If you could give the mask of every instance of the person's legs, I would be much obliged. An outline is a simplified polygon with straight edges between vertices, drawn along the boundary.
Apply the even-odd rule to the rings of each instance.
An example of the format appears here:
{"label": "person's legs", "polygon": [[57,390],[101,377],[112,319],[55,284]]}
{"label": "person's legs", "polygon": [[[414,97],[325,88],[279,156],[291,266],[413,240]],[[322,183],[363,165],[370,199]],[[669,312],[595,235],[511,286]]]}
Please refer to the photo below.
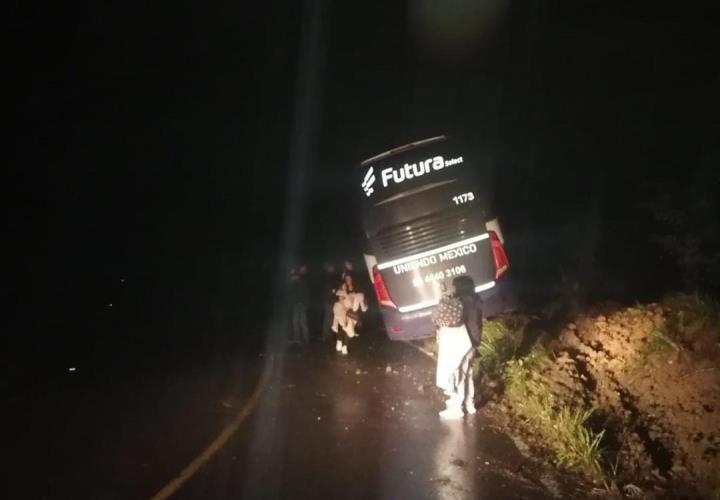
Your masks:
{"label": "person's legs", "polygon": [[473,371],[472,364],[474,357],[475,351],[473,347],[464,356],[460,369],[461,377],[461,393],[463,397],[462,406],[468,414],[472,414],[476,412],[475,401],[475,392]]}
{"label": "person's legs", "polygon": [[298,304],[293,304],[291,311],[291,328],[290,343],[297,343],[299,340],[298,312]]}
{"label": "person's legs", "polygon": [[439,345],[437,383],[449,397],[446,403],[446,409],[440,412],[441,418],[458,418],[463,416],[462,408],[464,399],[463,386],[465,379],[462,369],[465,362],[465,356],[472,347],[465,326],[459,327],[447,327],[441,328]]}
{"label": "person's legs", "polygon": [[343,343],[341,329],[336,330],[338,331],[334,331],[335,335],[336,343],[335,348],[338,353],[342,350]]}
{"label": "person's legs", "polygon": [[438,331],[437,340],[438,348],[436,370],[436,386],[442,390],[447,396],[452,392],[450,381],[452,371],[451,364],[451,354],[449,346],[450,338],[450,333],[446,327],[440,327]]}
{"label": "person's legs", "polygon": [[334,332],[336,339],[336,351],[341,352],[344,344],[345,333],[342,329],[347,319],[344,306],[339,301],[332,305],[333,317],[333,321],[330,329]]}
{"label": "person's legs", "polygon": [[298,311],[298,325],[300,337],[300,341],[305,344],[309,343],[309,331],[307,313],[307,307],[303,302],[297,305]]}
{"label": "person's legs", "polygon": [[[365,300],[364,294],[360,293],[354,293],[349,297],[351,298],[350,309],[355,312],[359,310],[366,313],[368,308]],[[348,331],[348,335],[352,338],[358,336],[357,328],[361,326],[360,319],[350,319],[349,322],[350,323],[349,327],[352,331]]]}
{"label": "person's legs", "polygon": [[342,328],[338,328],[338,332],[335,332],[336,338],[336,351],[346,355],[347,353],[348,336]]}
{"label": "person's legs", "polygon": [[[465,338],[467,335],[465,327],[440,327],[438,337],[438,356],[436,378],[436,385],[443,390],[446,394],[457,393],[459,388],[458,373],[465,354],[467,352]],[[467,345],[470,345],[469,340],[467,340]]]}
{"label": "person's legs", "polygon": [[347,355],[348,353],[349,338],[345,331],[341,329],[341,330],[343,334],[343,343],[342,347],[341,352],[343,355]]}
{"label": "person's legs", "polygon": [[357,336],[357,334],[355,330],[355,328],[357,321],[349,317],[348,317],[346,321],[345,327],[344,329],[346,334],[348,338],[352,338],[356,336]]}

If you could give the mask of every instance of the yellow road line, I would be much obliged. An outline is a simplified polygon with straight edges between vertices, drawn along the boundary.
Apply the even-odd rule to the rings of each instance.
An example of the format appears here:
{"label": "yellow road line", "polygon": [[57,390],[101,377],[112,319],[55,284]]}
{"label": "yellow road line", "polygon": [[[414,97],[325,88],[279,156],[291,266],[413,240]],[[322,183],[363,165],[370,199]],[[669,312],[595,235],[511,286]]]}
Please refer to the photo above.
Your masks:
{"label": "yellow road line", "polygon": [[[169,498],[180,489],[183,484],[195,475],[200,468],[211,459],[213,455],[219,451],[227,442],[254,408],[265,384],[266,378],[262,378],[255,390],[249,399],[232,420],[222,431],[215,440],[174,478],[152,497],[151,500],[164,500]],[[267,370],[271,374],[272,366]]]}

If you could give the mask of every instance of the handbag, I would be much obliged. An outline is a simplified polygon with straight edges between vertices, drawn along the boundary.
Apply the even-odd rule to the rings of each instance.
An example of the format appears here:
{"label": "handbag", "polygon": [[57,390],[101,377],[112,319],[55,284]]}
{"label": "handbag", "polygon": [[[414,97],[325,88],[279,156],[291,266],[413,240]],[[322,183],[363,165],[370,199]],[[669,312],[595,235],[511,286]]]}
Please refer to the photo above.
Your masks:
{"label": "handbag", "polygon": [[451,296],[443,296],[432,312],[432,321],[438,328],[445,327],[457,327],[463,325],[463,304],[458,298]]}

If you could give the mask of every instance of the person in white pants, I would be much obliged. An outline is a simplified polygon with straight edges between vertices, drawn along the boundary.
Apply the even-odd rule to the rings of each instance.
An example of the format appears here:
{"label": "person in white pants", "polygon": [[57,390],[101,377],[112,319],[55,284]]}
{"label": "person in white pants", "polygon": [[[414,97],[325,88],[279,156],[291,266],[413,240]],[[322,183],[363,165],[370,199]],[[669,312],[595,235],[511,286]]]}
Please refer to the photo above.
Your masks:
{"label": "person in white pants", "polygon": [[441,418],[458,418],[463,416],[464,412],[475,413],[474,398],[474,386],[471,362],[474,355],[474,350],[465,325],[455,327],[443,326],[438,329],[438,357],[436,377],[436,384],[448,398],[446,402],[446,409],[440,412]]}
{"label": "person in white pants", "polygon": [[357,311],[367,312],[367,306],[363,292],[355,292],[352,281],[352,276],[348,274],[345,276],[343,285],[337,290],[336,294],[338,298],[337,302],[333,306],[333,322],[331,328],[336,335],[336,351],[340,352],[346,356],[348,352],[348,340],[359,335],[354,331],[358,321],[348,315],[348,311],[359,312]]}
{"label": "person in white pants", "polygon": [[443,392],[447,398],[446,403],[446,409],[440,412],[440,418],[461,418],[465,413],[475,413],[474,396],[474,384],[472,370],[472,362],[475,350],[466,326],[463,302],[451,292],[444,295],[433,313],[433,319],[437,327],[438,358],[436,373],[436,384]]}

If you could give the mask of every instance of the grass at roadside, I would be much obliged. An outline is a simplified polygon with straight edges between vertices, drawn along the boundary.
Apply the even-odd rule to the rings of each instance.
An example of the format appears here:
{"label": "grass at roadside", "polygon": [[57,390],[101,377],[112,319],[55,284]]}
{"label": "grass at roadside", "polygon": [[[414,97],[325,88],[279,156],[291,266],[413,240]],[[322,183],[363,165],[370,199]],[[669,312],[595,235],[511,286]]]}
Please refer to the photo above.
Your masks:
{"label": "grass at roadside", "polygon": [[720,323],[720,302],[715,298],[695,293],[696,294],[677,294],[666,297],[663,303],[664,307],[670,311],[667,323],[667,335],[675,341],[687,335],[691,336],[706,327]]}
{"label": "grass at roadside", "polygon": [[[538,461],[552,463],[562,475],[593,480],[583,487],[594,488],[601,483],[610,495],[638,496],[645,491],[656,491],[670,499],[676,492],[697,490],[698,497],[720,500],[716,448],[712,432],[717,428],[718,395],[705,389],[717,385],[717,360],[720,355],[720,304],[715,298],[694,294],[673,294],[657,302],[626,307],[610,304],[598,304],[562,323],[539,320],[524,325],[505,318],[486,322],[483,343],[479,347],[476,365],[482,392],[485,372],[499,382],[486,393],[498,395],[498,403],[487,408],[497,422],[532,446]],[[672,478],[672,482],[661,480],[657,471]],[[537,345],[548,346],[545,354]]]}
{"label": "grass at roadside", "polygon": [[538,364],[547,358],[547,353],[537,344],[525,357],[518,357],[518,349],[522,342],[529,319],[521,317],[510,317],[491,320],[484,323],[482,341],[478,347],[474,368],[476,375],[485,379],[501,381],[505,388],[505,397],[542,439],[554,455],[555,461],[559,466],[584,472],[595,478],[602,476],[600,443],[604,432],[595,433],[586,424],[592,413],[592,409],[572,408],[559,401],[538,374]]}
{"label": "grass at roadside", "polygon": [[528,322],[527,318],[517,317],[490,319],[483,323],[483,330],[480,344],[477,348],[477,352],[473,368],[475,373],[493,379],[502,379],[506,363],[514,357],[523,339],[523,331]]}
{"label": "grass at roadside", "polygon": [[664,330],[656,329],[650,335],[647,343],[640,353],[642,359],[646,360],[650,356],[661,353],[668,352],[672,350],[679,351],[680,349],[676,342],[672,340],[668,334]]}
{"label": "grass at roadside", "polygon": [[709,338],[710,343],[720,341],[717,332],[717,328],[712,327],[720,322],[720,303],[714,298],[697,294],[675,294],[664,298],[663,305],[667,314],[665,323],[651,332],[648,337],[645,345],[638,352],[640,362],[647,362],[652,356],[659,355],[673,351],[680,351],[708,333],[715,331],[715,338]]}
{"label": "grass at roadside", "polygon": [[547,355],[539,349],[534,349],[526,358],[510,360],[506,365],[505,376],[505,395],[512,404],[542,438],[545,443],[554,454],[556,462],[559,466],[582,471],[595,478],[600,478],[603,474],[600,460],[601,456],[600,444],[605,431],[593,432],[586,424],[592,413],[593,409],[573,408],[561,403],[537,374],[535,370],[538,362]]}

